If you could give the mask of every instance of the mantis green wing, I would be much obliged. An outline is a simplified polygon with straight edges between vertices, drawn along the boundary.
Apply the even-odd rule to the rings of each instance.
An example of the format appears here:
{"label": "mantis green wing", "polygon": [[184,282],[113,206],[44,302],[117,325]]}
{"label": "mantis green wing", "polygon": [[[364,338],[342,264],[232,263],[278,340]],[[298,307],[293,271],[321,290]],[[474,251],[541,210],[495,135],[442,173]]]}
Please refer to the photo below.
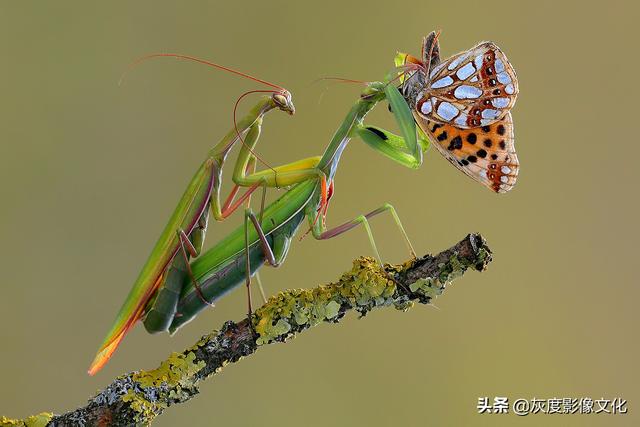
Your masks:
{"label": "mantis green wing", "polygon": [[167,266],[171,263],[181,246],[178,230],[182,230],[186,235],[190,235],[197,224],[200,217],[206,212],[213,185],[214,175],[213,170],[214,164],[208,158],[195,174],[159,238],[120,310],[112,327],[105,338],[88,371],[91,376],[103,367],[115,350],[125,335],[135,323],[139,319],[143,316],[146,305],[162,282]]}

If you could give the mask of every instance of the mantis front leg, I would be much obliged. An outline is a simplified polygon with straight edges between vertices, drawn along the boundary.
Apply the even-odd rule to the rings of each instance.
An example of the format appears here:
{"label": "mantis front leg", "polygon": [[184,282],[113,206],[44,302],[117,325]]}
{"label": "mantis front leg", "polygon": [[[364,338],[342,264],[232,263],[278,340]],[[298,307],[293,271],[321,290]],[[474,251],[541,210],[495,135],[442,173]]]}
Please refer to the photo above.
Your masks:
{"label": "mantis front leg", "polygon": [[[307,158],[287,164],[255,172],[256,158],[254,149],[260,136],[263,120],[260,115],[247,129],[234,169],[233,177],[234,187],[225,202],[221,202],[220,192],[222,168],[217,159],[213,159],[211,167],[214,174],[214,183],[210,199],[212,216],[217,220],[223,220],[231,214],[247,200],[251,197],[252,193],[259,188],[278,188],[291,185],[323,175],[316,167],[320,159],[319,156]],[[235,199],[240,187],[247,187],[246,191],[236,201]]]}
{"label": "mantis front leg", "polygon": [[[402,133],[402,137],[378,127],[359,125],[356,132],[365,143],[375,150],[406,167],[416,169],[421,166],[423,159],[423,152],[428,148],[429,142],[424,134],[415,124],[415,120],[412,113],[403,97],[394,86],[386,85],[385,90],[385,95],[395,119]],[[417,132],[419,137],[415,138]]]}

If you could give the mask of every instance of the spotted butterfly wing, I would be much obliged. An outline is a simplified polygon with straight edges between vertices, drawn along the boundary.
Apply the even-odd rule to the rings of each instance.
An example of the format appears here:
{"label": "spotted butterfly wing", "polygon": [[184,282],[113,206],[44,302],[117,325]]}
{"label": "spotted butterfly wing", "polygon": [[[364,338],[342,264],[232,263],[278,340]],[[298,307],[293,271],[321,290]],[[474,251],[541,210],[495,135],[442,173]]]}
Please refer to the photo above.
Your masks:
{"label": "spotted butterfly wing", "polygon": [[512,118],[509,111],[502,119],[496,121],[492,124],[477,128],[463,129],[447,124],[439,123],[426,119],[414,111],[414,116],[418,125],[428,135],[439,152],[460,170],[470,177],[498,193],[504,193],[510,190],[515,184],[519,169],[519,164],[514,145],[514,135]]}
{"label": "spotted butterfly wing", "polygon": [[503,118],[514,105],[518,91],[517,77],[513,68],[502,51],[493,42],[484,42],[471,49],[453,56],[435,66],[429,73],[424,90],[416,101],[416,110],[425,119],[443,124],[450,123],[460,128],[465,129],[489,125]]}

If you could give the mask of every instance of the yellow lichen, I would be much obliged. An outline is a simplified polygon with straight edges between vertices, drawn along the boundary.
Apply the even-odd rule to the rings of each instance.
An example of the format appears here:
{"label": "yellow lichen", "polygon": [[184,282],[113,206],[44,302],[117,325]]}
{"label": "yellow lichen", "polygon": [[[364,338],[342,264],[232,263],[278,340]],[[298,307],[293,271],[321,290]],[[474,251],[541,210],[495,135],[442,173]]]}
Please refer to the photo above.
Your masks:
{"label": "yellow lichen", "polygon": [[147,371],[141,371],[133,374],[132,379],[137,382],[143,387],[156,387],[165,383],[172,387],[192,377],[196,373],[206,366],[206,362],[200,361],[194,364],[195,354],[189,351],[186,355],[181,353],[172,353],[170,357],[161,363],[159,367],[153,370]]}
{"label": "yellow lichen", "polygon": [[[168,406],[166,402],[172,399],[180,400],[184,390],[193,388],[196,381],[194,375],[207,365],[204,361],[194,363],[195,355],[192,351],[185,354],[174,353],[157,368],[149,371],[142,371],[132,374],[132,379],[140,385],[141,391],[128,390],[122,398],[123,402],[128,402],[130,407],[138,413],[136,421],[151,420]],[[156,388],[155,393],[160,393],[152,401],[148,399],[147,389]],[[169,386],[163,392],[161,386]],[[164,394],[164,398],[159,397]]]}
{"label": "yellow lichen", "polygon": [[0,417],[0,427],[42,427],[46,426],[53,417],[53,413],[44,412],[39,414],[28,417],[24,419],[11,419],[4,416]]}
{"label": "yellow lichen", "polygon": [[254,328],[259,335],[257,345],[268,343],[278,338],[286,338],[289,332],[295,327],[308,327],[313,326],[323,321],[336,318],[339,314],[340,308],[344,305],[354,308],[372,308],[376,306],[389,304],[396,289],[395,283],[388,276],[375,259],[362,257],[354,261],[352,269],[344,274],[337,282],[315,288],[311,290],[291,290],[280,293],[270,298],[267,303],[257,310],[254,322]]}
{"label": "yellow lichen", "polygon": [[126,394],[122,398],[122,402],[128,402],[131,408],[138,413],[135,421],[150,420],[167,407],[165,403],[154,403],[149,401],[132,390],[128,390]]}

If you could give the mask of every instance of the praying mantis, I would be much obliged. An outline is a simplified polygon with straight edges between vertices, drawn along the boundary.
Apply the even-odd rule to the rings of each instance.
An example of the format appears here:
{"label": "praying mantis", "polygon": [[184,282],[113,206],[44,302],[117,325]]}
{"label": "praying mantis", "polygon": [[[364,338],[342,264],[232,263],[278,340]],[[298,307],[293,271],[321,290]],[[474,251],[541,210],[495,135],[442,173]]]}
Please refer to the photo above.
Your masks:
{"label": "praying mantis", "polygon": [[[399,67],[382,81],[368,83],[335,132],[323,154],[256,172],[257,155],[253,152],[259,138],[264,117],[268,111],[278,109],[292,114],[294,109],[290,93],[280,87],[254,78],[275,88],[270,96],[264,96],[210,152],[207,158],[192,180],[127,298],[89,369],[91,376],[100,370],[109,359],[127,332],[142,318],[148,332],[167,331],[172,334],[221,297],[244,282],[247,286],[250,315],[251,311],[250,285],[252,276],[265,264],[276,267],[285,261],[293,239],[306,217],[312,236],[318,240],[330,239],[361,225],[364,229],[376,258],[382,263],[368,220],[374,216],[387,212],[391,214],[412,256],[415,252],[394,207],[388,203],[331,229],[326,228],[326,218],[329,201],[333,193],[335,175],[343,152],[352,138],[359,137],[369,147],[402,166],[417,170],[422,164],[424,154],[433,139],[442,142],[434,133],[434,127],[446,126],[438,117],[422,116],[415,108],[421,100],[420,86],[427,86],[432,67],[440,63],[437,35],[432,33],[424,39],[422,59],[402,54],[396,62]],[[259,188],[287,188],[286,192],[256,215],[250,207],[245,208],[243,224],[237,228],[204,253],[200,254],[208,217],[207,210],[211,209],[215,220],[223,220],[248,199],[253,191]],[[239,140],[243,141],[233,171],[234,190],[221,208],[220,197],[221,172],[229,150]],[[379,103],[386,100],[402,135],[397,135],[379,127],[364,125],[365,116]],[[234,203],[234,198],[239,187],[247,187],[247,192]],[[399,88],[393,83],[400,79]]]}

